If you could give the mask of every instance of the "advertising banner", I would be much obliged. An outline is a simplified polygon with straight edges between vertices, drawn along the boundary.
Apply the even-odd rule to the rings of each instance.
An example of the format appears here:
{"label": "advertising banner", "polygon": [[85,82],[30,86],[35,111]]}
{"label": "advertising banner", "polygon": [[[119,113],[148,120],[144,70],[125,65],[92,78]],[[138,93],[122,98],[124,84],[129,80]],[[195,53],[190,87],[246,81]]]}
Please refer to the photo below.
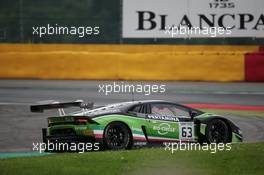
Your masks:
{"label": "advertising banner", "polygon": [[249,37],[264,38],[264,0],[123,0],[122,33],[123,38],[187,38],[185,37],[194,38],[206,38],[210,37],[223,38]]}

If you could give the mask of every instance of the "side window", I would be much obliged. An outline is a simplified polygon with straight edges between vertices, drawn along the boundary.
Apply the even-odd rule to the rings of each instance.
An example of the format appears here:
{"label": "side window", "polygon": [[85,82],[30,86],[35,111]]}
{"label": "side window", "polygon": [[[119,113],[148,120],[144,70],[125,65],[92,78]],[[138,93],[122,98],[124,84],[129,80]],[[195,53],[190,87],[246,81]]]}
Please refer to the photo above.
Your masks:
{"label": "side window", "polygon": [[142,106],[143,105],[137,105],[128,110],[129,112],[140,113]]}
{"label": "side window", "polygon": [[151,107],[151,113],[153,114],[165,116],[169,116],[184,117],[189,118],[190,116],[189,112],[183,108],[182,107],[171,104],[152,104]]}

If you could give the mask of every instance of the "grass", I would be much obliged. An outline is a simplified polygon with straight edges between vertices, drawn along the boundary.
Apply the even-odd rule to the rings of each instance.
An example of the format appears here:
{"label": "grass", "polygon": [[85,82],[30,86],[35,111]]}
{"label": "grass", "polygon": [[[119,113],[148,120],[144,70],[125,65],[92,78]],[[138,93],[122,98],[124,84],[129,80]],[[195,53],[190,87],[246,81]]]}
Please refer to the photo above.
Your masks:
{"label": "grass", "polygon": [[200,109],[205,112],[213,113],[221,115],[228,115],[226,116],[231,115],[235,116],[248,117],[260,117],[264,118],[264,111],[255,111],[239,110],[230,110],[214,109]]}
{"label": "grass", "polygon": [[233,144],[231,151],[218,151],[217,153],[213,154],[208,151],[177,151],[173,153],[166,151],[162,148],[156,148],[140,149],[125,151],[117,151],[93,152],[80,154],[76,153],[71,153],[57,154],[39,157],[16,158],[0,159],[0,174],[7,175],[11,174],[32,175],[38,174],[43,175],[48,175],[52,174],[61,175],[63,174],[76,175],[88,174],[93,175],[117,175],[121,174],[136,175],[144,174],[148,175],[164,174],[162,175],[179,174],[200,174],[204,175],[208,174],[219,175],[233,175],[237,174],[242,175],[254,174],[256,175],[260,174],[262,175],[264,171],[264,143],[246,143],[244,144]]}

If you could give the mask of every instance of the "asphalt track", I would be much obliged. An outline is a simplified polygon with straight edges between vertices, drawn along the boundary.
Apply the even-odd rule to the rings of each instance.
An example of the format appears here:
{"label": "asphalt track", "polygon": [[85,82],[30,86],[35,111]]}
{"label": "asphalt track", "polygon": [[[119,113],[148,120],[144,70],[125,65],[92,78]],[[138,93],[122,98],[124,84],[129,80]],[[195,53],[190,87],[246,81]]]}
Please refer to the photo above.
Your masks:
{"label": "asphalt track", "polygon": [[[43,114],[34,114],[29,112],[29,105],[37,102],[46,100],[71,101],[78,99],[82,99],[85,101],[92,101],[99,105],[116,102],[129,101],[133,99],[137,100],[150,99],[156,99],[167,100],[180,103],[186,103],[197,104],[201,103],[212,104],[224,104],[243,105],[264,106],[264,83],[217,83],[195,82],[156,82],[152,81],[142,82],[124,82],[124,84],[149,84],[166,85],[166,91],[163,93],[153,93],[150,95],[144,95],[144,93],[136,93],[133,95],[130,93],[114,93],[106,95],[99,91],[99,85],[113,84],[113,81],[59,81],[21,80],[0,80],[0,152],[17,152],[32,151],[32,143],[41,142],[41,128],[46,126],[46,117],[50,115],[56,114],[54,110]],[[242,129],[246,142],[253,142],[264,141],[264,118],[252,117],[249,118],[236,116],[228,116],[232,120]],[[117,83],[122,83],[117,81]]]}

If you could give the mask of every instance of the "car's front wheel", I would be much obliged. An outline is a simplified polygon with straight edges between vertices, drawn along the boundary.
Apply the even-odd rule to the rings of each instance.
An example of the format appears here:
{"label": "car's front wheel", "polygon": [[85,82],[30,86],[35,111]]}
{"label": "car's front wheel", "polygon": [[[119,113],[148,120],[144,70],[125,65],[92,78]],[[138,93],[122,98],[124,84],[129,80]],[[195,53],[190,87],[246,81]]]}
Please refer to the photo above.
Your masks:
{"label": "car's front wheel", "polygon": [[215,120],[210,121],[207,126],[206,131],[206,138],[209,143],[226,143],[230,142],[230,131],[228,125],[223,120],[217,119],[213,119]]}
{"label": "car's front wheel", "polygon": [[111,122],[106,128],[104,132],[104,144],[107,149],[116,150],[123,149],[127,149],[131,148],[132,140],[131,133],[128,127],[122,123],[118,122]]}

